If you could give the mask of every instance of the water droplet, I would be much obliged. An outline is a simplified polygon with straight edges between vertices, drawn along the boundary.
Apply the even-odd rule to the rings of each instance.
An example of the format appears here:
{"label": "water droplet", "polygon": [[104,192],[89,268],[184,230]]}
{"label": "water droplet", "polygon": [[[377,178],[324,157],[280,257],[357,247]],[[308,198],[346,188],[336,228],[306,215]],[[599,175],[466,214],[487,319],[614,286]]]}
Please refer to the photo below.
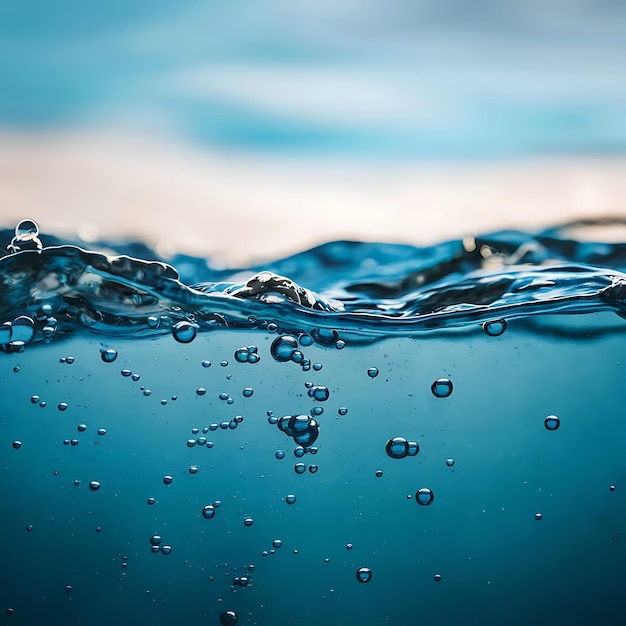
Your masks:
{"label": "water droplet", "polygon": [[302,474],[306,471],[306,467],[304,463],[296,463],[294,467],[295,472],[298,474]]}
{"label": "water droplet", "polygon": [[401,437],[395,437],[387,441],[386,447],[386,451],[387,455],[394,459],[398,459],[406,457],[408,453],[409,442],[405,438]]}
{"label": "water droplet", "polygon": [[544,421],[545,428],[552,431],[557,430],[560,426],[560,418],[554,415],[549,415],[551,416],[546,417]]}
{"label": "water droplet", "polygon": [[361,583],[369,583],[372,578],[372,573],[370,568],[362,567],[357,570],[356,575],[357,580]]}
{"label": "water droplet", "polygon": [[202,511],[202,514],[205,519],[210,519],[214,517],[215,513],[215,506],[213,505],[205,505]]}
{"label": "water droplet", "polygon": [[100,482],[96,481],[91,481],[89,484],[89,489],[93,491],[97,491],[100,487]]}
{"label": "water droplet", "polygon": [[234,611],[231,610],[223,612],[219,615],[219,619],[221,626],[235,626],[238,621],[238,614]]}
{"label": "water droplet", "polygon": [[163,545],[161,548],[161,553],[165,555],[169,555],[171,553],[172,549],[173,548],[169,545]]}
{"label": "water droplet", "polygon": [[273,547],[276,549],[280,548],[282,545],[282,540],[278,539],[274,539],[272,543]]}
{"label": "water droplet", "polygon": [[251,527],[253,524],[254,523],[253,519],[254,518],[248,517],[244,519],[244,526],[249,527]]}
{"label": "water droplet", "polygon": [[172,334],[175,340],[181,343],[189,343],[195,339],[198,329],[197,325],[191,323],[186,321],[180,321],[173,326],[172,330]]}
{"label": "water droplet", "polygon": [[112,363],[117,359],[118,353],[115,349],[102,349],[101,352],[101,358],[103,362],[108,363]]}
{"label": "water droplet", "polygon": [[286,496],[285,500],[287,504],[291,505],[295,503],[296,501],[296,496],[292,494],[290,494]]}
{"label": "water droplet", "polygon": [[434,395],[439,398],[444,398],[450,396],[453,390],[453,384],[449,379],[445,378],[440,378],[435,380],[431,386],[431,390]]}
{"label": "water droplet", "polygon": [[12,442],[12,447],[17,450],[17,449],[21,448],[22,445],[21,441],[17,440],[16,440]]}
{"label": "water droplet", "polygon": [[163,482],[165,485],[169,485],[172,483],[173,479],[174,478],[170,475],[167,475],[163,477]]}
{"label": "water droplet", "polygon": [[450,467],[454,466],[455,462],[454,459],[450,458],[446,460],[446,464],[449,468]]}
{"label": "water droplet", "polygon": [[488,335],[494,337],[502,335],[506,331],[507,327],[507,323],[505,319],[501,319],[497,320],[489,321],[483,323],[482,326],[483,331]]}
{"label": "water droplet", "polygon": [[294,336],[287,335],[283,335],[276,338],[272,343],[270,349],[271,356],[277,361],[282,362],[286,362],[291,360],[294,352],[298,347],[298,343]]}
{"label": "water droplet", "polygon": [[379,372],[378,368],[374,367],[370,367],[367,371],[367,373],[370,378],[374,378],[378,376]]}
{"label": "water droplet", "polygon": [[434,498],[434,493],[428,488],[421,488],[416,492],[415,497],[416,502],[421,505],[429,505],[433,502]]}

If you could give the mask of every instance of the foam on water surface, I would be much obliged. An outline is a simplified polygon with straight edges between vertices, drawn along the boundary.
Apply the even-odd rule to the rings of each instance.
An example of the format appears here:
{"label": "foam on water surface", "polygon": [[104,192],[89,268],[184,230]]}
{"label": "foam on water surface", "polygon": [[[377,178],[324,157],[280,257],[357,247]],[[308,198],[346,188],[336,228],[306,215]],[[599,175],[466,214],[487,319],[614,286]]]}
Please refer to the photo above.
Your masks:
{"label": "foam on water surface", "polygon": [[336,242],[259,268],[217,272],[203,259],[152,260],[58,245],[39,247],[31,228],[17,250],[0,259],[1,344],[0,365],[0,490],[3,500],[2,624],[140,623],[265,624],[618,624],[626,607],[620,590],[626,571],[623,443],[626,436],[619,402],[626,340],[623,317],[624,245],[573,242],[552,234],[502,233],[428,248]]}

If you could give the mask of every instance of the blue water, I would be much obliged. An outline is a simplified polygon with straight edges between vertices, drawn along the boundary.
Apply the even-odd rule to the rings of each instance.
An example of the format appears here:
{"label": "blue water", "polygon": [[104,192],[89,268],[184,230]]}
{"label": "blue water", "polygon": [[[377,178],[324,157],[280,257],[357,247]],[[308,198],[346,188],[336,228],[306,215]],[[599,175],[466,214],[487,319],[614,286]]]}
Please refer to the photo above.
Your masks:
{"label": "blue water", "polygon": [[209,260],[177,256],[166,263],[141,246],[107,241],[88,251],[22,227],[12,252],[0,259],[0,439],[3,555],[0,592],[1,624],[220,624],[220,616],[232,610],[241,625],[398,624],[621,624],[626,606],[621,589],[625,574],[626,470],[623,461],[624,426],[619,401],[623,381],[625,245],[572,241],[560,227],[543,233],[502,232],[427,248],[337,241],[263,267],[215,271]]}

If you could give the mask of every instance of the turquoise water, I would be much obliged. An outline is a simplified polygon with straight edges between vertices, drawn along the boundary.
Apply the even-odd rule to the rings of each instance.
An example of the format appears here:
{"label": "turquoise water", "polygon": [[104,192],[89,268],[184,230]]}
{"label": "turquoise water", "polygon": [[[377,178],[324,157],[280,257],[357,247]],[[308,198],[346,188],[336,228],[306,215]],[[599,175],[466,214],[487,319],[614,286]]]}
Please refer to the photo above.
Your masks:
{"label": "turquoise water", "polygon": [[498,233],[428,248],[337,242],[258,268],[228,272],[211,269],[210,261],[179,257],[167,264],[144,251],[143,260],[61,245],[41,234],[44,250],[27,224],[13,243],[19,250],[0,259],[1,322],[0,385],[0,491],[3,503],[2,624],[228,624],[231,610],[241,625],[398,624],[622,624],[625,605],[621,589],[625,574],[624,427],[618,401],[623,379],[624,329],[624,245],[569,241],[559,229],[543,233]]}

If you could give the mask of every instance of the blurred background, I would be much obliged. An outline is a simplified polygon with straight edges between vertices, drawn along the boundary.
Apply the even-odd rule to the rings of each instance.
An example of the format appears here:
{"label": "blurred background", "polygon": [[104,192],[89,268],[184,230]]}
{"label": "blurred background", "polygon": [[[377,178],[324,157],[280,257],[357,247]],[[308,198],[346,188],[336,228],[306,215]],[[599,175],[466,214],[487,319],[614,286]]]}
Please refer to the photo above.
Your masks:
{"label": "blurred background", "polygon": [[282,0],[217,2],[210,0],[109,0],[105,5],[66,0],[0,3],[0,227],[12,227],[25,216],[39,221],[42,232],[91,240],[121,237],[145,241],[165,257],[181,252],[211,257],[217,263],[232,265],[274,259],[335,238],[428,245],[440,240],[509,227],[533,229],[576,218],[626,214],[626,5],[619,0],[547,0],[454,2],[450,0]]}

